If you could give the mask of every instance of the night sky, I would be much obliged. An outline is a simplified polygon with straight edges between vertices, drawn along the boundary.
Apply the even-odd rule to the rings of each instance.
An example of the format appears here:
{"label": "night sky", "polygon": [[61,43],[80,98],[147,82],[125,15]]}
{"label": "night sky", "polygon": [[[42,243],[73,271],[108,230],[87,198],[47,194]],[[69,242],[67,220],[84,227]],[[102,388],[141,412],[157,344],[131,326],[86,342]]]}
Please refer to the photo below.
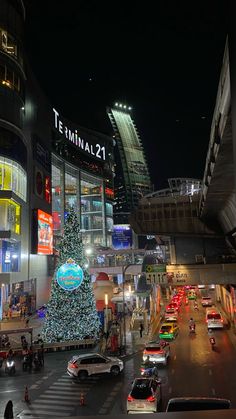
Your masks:
{"label": "night sky", "polygon": [[204,0],[196,1],[174,0],[138,2],[131,0],[113,2],[88,0],[80,1],[48,0],[34,1],[26,0],[26,46],[30,63],[42,89],[50,101],[64,116],[80,125],[112,135],[112,131],[106,112],[106,107],[119,101],[133,107],[132,115],[143,142],[150,170],[152,181],[156,188],[167,187],[167,177],[191,177],[202,178],[203,174],[211,124],[227,31],[227,13],[225,0]]}

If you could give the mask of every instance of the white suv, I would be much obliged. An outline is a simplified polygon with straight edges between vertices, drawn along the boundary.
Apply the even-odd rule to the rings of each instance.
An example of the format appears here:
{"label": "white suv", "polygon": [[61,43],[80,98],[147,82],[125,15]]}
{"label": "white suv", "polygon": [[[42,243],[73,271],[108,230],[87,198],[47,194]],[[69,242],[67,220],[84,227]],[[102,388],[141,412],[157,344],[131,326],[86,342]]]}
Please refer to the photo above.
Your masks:
{"label": "white suv", "polygon": [[72,358],[68,363],[67,372],[70,376],[80,378],[78,379],[83,380],[90,376],[96,374],[106,373],[110,373],[113,375],[117,375],[124,369],[123,361],[117,358],[113,357],[106,357],[96,353],[89,353],[73,356]]}

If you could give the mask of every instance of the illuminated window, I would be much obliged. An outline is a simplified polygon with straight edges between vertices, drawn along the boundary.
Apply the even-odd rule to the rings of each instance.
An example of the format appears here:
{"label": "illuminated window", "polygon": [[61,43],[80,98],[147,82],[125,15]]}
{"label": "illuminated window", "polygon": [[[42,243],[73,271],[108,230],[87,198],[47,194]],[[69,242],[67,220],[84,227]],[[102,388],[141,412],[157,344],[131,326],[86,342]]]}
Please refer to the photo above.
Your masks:
{"label": "illuminated window", "polygon": [[27,195],[27,180],[26,173],[22,167],[16,162],[6,158],[0,156],[0,190],[8,190],[13,192],[17,195],[23,200],[26,201]]}
{"label": "illuminated window", "polygon": [[0,67],[0,83],[5,86],[11,89],[16,91],[21,94],[22,94],[21,83],[20,76],[19,78],[18,74],[9,67],[3,64],[1,64]]}
{"label": "illuminated window", "polygon": [[21,65],[23,65],[23,60],[21,50],[15,38],[5,30],[1,28],[0,29],[0,49],[20,62]]}
{"label": "illuminated window", "polygon": [[11,199],[0,199],[0,231],[11,231],[11,232],[16,234],[20,234],[21,228],[21,206]]}

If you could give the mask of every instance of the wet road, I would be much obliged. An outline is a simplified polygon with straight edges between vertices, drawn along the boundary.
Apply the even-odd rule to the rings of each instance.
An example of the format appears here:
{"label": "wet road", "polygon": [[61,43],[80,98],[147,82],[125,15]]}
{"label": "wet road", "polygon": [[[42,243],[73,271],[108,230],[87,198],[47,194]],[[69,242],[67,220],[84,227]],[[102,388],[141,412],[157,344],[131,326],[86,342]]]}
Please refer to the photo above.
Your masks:
{"label": "wet road", "polygon": [[[0,376],[0,416],[8,400],[13,399],[14,413],[24,412],[25,417],[67,417],[75,415],[108,414],[115,414],[126,413],[126,400],[133,378],[138,377],[142,354],[140,353],[126,359],[124,372],[119,377],[104,376],[91,378],[82,383],[75,382],[66,373],[67,362],[75,352],[59,352],[45,355],[45,369],[39,373],[23,373],[20,364],[17,365],[17,373],[15,377],[7,377],[2,370]],[[205,309],[199,305],[199,312],[193,311],[193,301],[187,306],[182,306],[179,317],[180,332],[175,341],[171,342],[171,357],[167,367],[160,367],[159,374],[162,380],[163,410],[165,410],[168,398],[178,396],[214,396],[230,398],[232,407],[236,408],[236,381],[235,377],[236,365],[236,349],[235,344],[236,340],[231,331],[225,330],[214,331],[214,335],[216,339],[216,350],[212,351],[209,341],[205,319]],[[196,335],[189,335],[188,322],[190,317],[194,317],[196,324]],[[31,402],[29,406],[22,402],[25,385],[28,385]],[[79,406],[79,398],[82,391],[85,397],[86,406]]]}

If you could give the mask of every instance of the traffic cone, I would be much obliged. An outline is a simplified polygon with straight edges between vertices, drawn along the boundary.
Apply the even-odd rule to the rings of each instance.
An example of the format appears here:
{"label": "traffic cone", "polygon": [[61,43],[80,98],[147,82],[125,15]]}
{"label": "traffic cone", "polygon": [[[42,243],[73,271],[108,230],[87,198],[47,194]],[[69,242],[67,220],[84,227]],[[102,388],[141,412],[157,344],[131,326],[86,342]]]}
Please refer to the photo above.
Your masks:
{"label": "traffic cone", "polygon": [[27,384],[25,387],[24,400],[26,403],[30,403],[29,394]]}
{"label": "traffic cone", "polygon": [[80,406],[85,406],[85,397],[83,392],[81,392],[80,395]]}

